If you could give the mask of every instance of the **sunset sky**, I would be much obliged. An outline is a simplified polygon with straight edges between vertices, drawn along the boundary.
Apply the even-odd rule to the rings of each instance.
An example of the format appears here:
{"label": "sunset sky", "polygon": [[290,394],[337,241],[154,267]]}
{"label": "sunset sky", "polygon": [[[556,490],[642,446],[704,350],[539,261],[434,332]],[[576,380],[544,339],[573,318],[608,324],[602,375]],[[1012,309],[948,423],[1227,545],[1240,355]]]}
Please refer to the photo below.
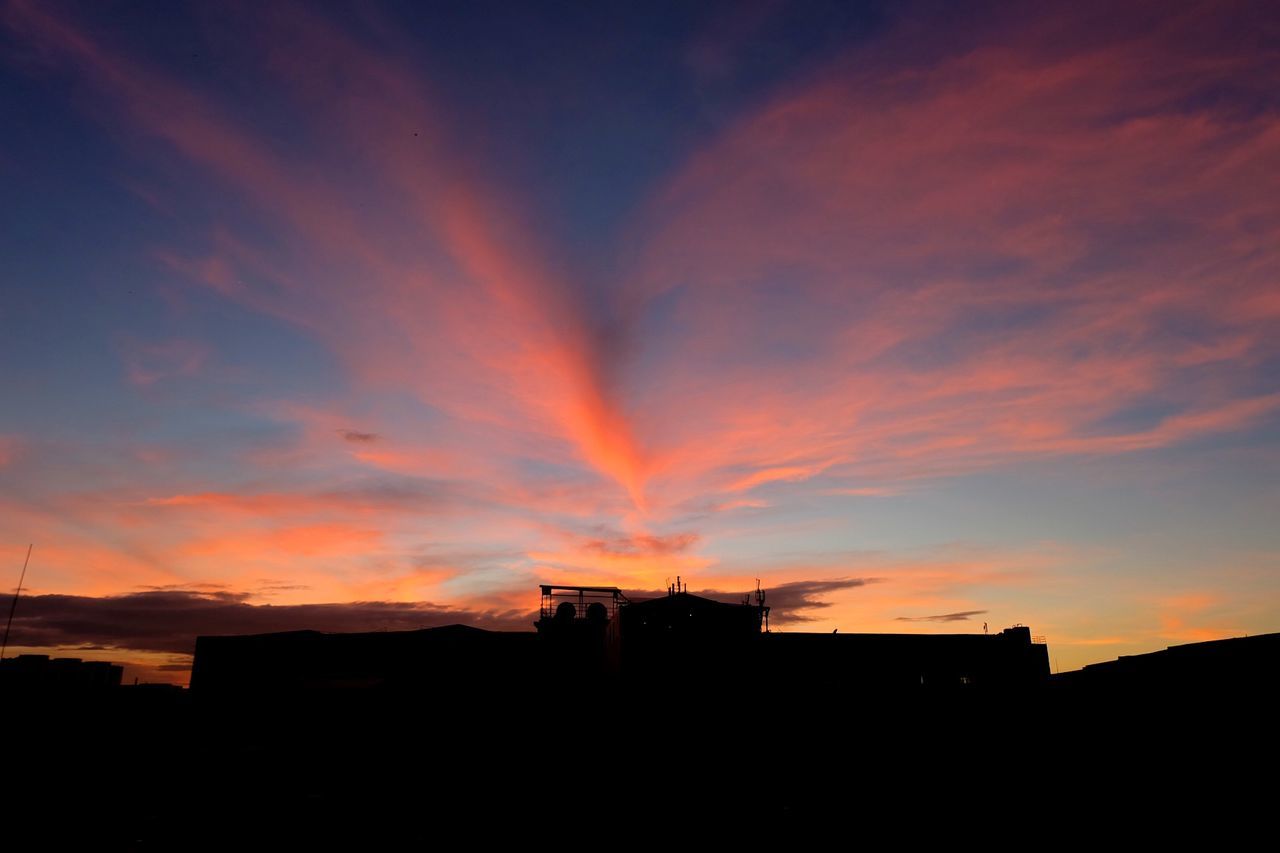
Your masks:
{"label": "sunset sky", "polygon": [[1184,642],[1280,630],[1280,20],[1275,3],[1146,3],[204,3],[1,1],[0,33],[0,589],[14,589],[29,543],[35,543],[8,650],[127,662],[126,679],[186,681],[195,633],[401,629],[455,622],[529,631],[539,582],[610,584],[640,593],[683,577],[693,592],[771,589],[776,631],[977,632],[1022,623],[1046,638],[1055,671]]}

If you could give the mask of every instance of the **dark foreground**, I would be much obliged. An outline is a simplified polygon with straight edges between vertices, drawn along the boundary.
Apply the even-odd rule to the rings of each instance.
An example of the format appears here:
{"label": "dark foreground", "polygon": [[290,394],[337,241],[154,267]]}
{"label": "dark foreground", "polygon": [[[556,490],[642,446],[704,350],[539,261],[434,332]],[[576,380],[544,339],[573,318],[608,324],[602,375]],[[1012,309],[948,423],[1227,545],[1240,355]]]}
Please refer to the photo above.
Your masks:
{"label": "dark foreground", "polygon": [[1010,693],[954,692],[891,697],[860,695],[781,698],[762,688],[727,693],[688,686],[642,699],[605,689],[586,701],[552,703],[493,691],[461,697],[349,692],[202,702],[190,693],[150,693],[126,688],[96,696],[4,696],[4,849],[312,849],[539,848],[754,843],[801,849],[894,844],[1046,843],[1094,824],[1134,840],[1209,831],[1221,850],[1235,837],[1272,820],[1275,807],[1276,707],[1268,689],[1253,686],[1211,696],[1195,691],[1090,691],[1048,688]]}

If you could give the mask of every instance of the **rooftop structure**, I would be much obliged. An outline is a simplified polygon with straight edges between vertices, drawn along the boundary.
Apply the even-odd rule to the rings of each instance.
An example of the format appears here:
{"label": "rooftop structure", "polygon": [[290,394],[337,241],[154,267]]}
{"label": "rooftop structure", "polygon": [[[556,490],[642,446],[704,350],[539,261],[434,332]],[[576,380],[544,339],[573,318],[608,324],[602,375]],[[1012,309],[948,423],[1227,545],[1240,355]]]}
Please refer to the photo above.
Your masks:
{"label": "rooftop structure", "polygon": [[586,619],[603,622],[616,618],[619,608],[630,602],[618,587],[568,586],[543,584],[541,588],[540,621],[555,619],[563,620]]}
{"label": "rooftop structure", "polygon": [[849,690],[856,691],[939,689],[1038,684],[1049,676],[1047,649],[1021,625],[996,634],[936,635],[832,634],[769,631],[765,591],[758,590],[738,604],[691,594],[678,578],[663,597],[634,601],[616,587],[543,584],[535,632],[485,631],[460,625],[414,631],[359,634],[325,634],[309,631],[239,637],[198,637],[191,686],[196,691],[365,688],[450,692],[500,689],[578,695],[606,684],[653,694],[680,683],[683,690],[770,686],[791,691]]}

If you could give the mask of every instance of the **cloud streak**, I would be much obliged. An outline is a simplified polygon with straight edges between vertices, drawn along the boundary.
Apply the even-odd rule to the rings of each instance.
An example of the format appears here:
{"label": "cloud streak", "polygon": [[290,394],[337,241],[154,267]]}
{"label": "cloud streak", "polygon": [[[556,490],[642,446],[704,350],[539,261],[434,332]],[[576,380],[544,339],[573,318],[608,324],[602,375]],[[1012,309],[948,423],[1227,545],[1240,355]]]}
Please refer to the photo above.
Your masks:
{"label": "cloud streak", "polygon": [[[84,647],[90,645],[101,649],[192,654],[197,635],[252,634],[299,630],[334,632],[400,631],[460,623],[491,630],[532,630],[536,612],[478,610],[420,602],[409,603],[380,601],[294,605],[268,605],[249,602],[249,593],[204,589],[158,589],[112,596],[39,595],[21,598],[13,624],[10,645],[33,647]],[[4,596],[0,602],[7,612],[13,596]]]}
{"label": "cloud streak", "polygon": [[[638,222],[636,263],[601,293],[639,348],[626,363],[604,339],[573,278],[457,144],[436,97],[408,64],[355,39],[309,11],[289,13],[290,48],[262,54],[278,95],[309,125],[326,128],[297,163],[216,102],[102,46],[44,8],[18,2],[9,21],[35,43],[93,76],[143,133],[163,141],[241,195],[248,211],[271,218],[287,249],[273,252],[228,222],[215,227],[208,257],[172,263],[230,298],[296,323],[327,341],[362,381],[408,388],[455,419],[449,430],[493,425],[485,450],[550,461],[572,459],[621,488],[635,508],[660,512],[696,494],[744,492],[824,478],[864,489],[927,467],[958,472],[1031,455],[1132,452],[1246,427],[1280,407],[1247,370],[1273,352],[1278,315],[1265,299],[1277,276],[1278,212],[1256,176],[1275,171],[1275,114],[1204,98],[1228,83],[1242,105],[1278,76],[1273,55],[1224,53],[1230,33],[1216,16],[1197,8],[1144,30],[1141,11],[1112,38],[1089,37],[1072,17],[1055,15],[997,43],[885,62],[908,34],[887,36],[882,50],[839,63],[741,119],[677,173]],[[362,182],[386,189],[382,210],[356,218],[353,183],[313,172],[351,152]],[[151,347],[181,374],[193,370],[199,353],[178,343]],[[672,300],[681,323],[654,327],[651,318],[659,300]],[[1200,37],[1178,73],[1156,72],[1194,35]],[[352,81],[342,98],[321,95],[330,73]],[[137,361],[134,381],[152,383],[164,373]],[[286,17],[265,15],[261,50]],[[327,57],[318,80],[307,60]]]}
{"label": "cloud streak", "polygon": [[989,611],[983,610],[975,610],[971,611],[965,611],[936,615],[913,617],[895,617],[895,621],[910,622],[914,623],[925,622],[939,622],[943,623],[968,621],[974,616],[985,614]]}
{"label": "cloud streak", "polygon": [[[954,474],[1031,457],[1135,452],[1256,425],[1280,406],[1263,366],[1276,355],[1277,318],[1268,296],[1280,275],[1280,209],[1257,178],[1280,168],[1276,98],[1262,89],[1280,78],[1275,52],[1231,50],[1233,25],[1206,3],[1169,14],[1137,7],[1108,35],[1087,31],[1076,14],[1048,13],[1039,22],[959,34],[951,50],[922,49],[907,32],[886,37],[882,49],[841,61],[813,82],[789,89],[697,155],[656,200],[638,239],[639,265],[629,283],[631,298],[650,313],[645,336],[661,342],[645,357],[647,373],[663,377],[638,412],[682,412],[677,423],[640,415],[641,433],[696,488],[741,492],[824,478],[892,482],[928,470]],[[672,337],[671,315],[699,335]]]}
{"label": "cloud streak", "polygon": [[[814,621],[818,617],[806,611],[818,610],[833,607],[832,602],[825,599],[831,594],[859,588],[870,584],[882,582],[884,578],[858,578],[843,577],[835,579],[791,581],[766,589],[766,603],[770,608],[770,625],[785,626]],[[739,604],[746,602],[753,604],[757,602],[755,591],[751,590],[737,593],[711,589],[697,590],[694,594],[726,603]],[[626,595],[636,600],[660,597],[667,593],[653,590],[627,590]]]}

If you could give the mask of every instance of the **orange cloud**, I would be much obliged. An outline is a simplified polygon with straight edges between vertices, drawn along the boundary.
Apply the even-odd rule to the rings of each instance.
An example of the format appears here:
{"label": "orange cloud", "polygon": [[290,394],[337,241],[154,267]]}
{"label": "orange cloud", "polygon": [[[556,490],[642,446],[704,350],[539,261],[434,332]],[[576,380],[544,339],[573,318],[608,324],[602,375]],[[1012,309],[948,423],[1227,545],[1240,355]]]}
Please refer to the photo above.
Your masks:
{"label": "orange cloud", "polygon": [[17,455],[20,444],[19,440],[16,436],[0,435],[0,468],[7,466]]}
{"label": "orange cloud", "polygon": [[[542,430],[567,443],[582,460],[622,486],[635,504],[643,504],[644,460],[624,414],[600,378],[600,353],[562,278],[551,273],[526,234],[504,214],[507,204],[489,196],[481,181],[459,182],[461,158],[440,139],[428,146],[406,124],[406,112],[429,118],[437,112],[414,75],[302,10],[289,23],[291,52],[273,54],[272,68],[313,112],[308,118],[331,130],[321,144],[340,150],[362,147],[366,171],[389,189],[387,211],[374,222],[350,215],[349,186],[322,180],[231,120],[209,100],[105,49],[60,19],[35,5],[17,3],[9,21],[40,46],[79,65],[140,127],[238,188],[249,202],[276,217],[320,256],[314,272],[285,266],[224,229],[213,236],[218,254],[189,260],[163,250],[157,256],[168,266],[201,279],[222,294],[294,322],[326,338],[356,371],[377,382],[403,382],[464,420],[502,418],[507,427]],[[314,69],[298,57],[325,55],[362,97],[316,100]],[[430,259],[400,259],[385,247],[388,239],[420,241]]]}

